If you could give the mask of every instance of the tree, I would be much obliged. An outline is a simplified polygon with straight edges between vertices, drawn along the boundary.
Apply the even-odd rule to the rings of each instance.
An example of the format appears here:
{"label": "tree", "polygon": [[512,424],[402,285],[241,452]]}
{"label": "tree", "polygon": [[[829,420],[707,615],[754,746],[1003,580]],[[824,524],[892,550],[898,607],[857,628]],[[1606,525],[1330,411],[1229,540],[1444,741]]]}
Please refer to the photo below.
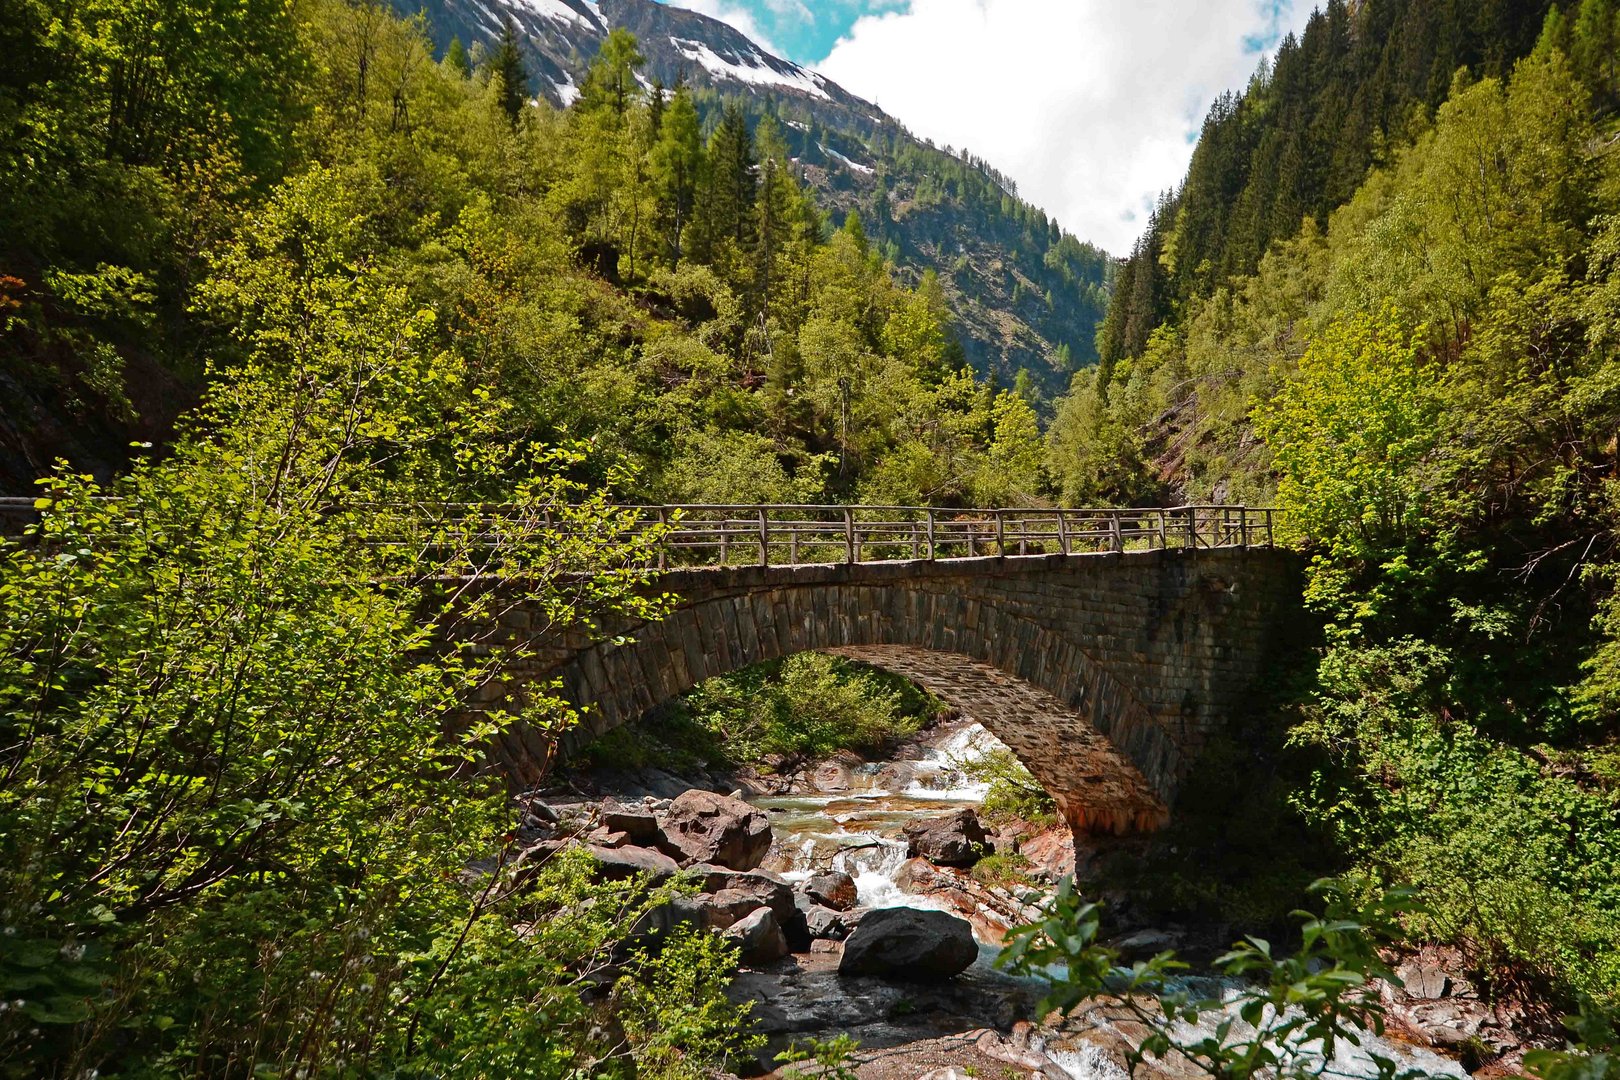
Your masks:
{"label": "tree", "polygon": [[705,161],[699,118],[688,87],[678,83],[664,113],[652,155],[652,167],[658,189],[658,199],[665,218],[670,262],[677,266],[685,255],[685,235],[694,212]]}
{"label": "tree", "polygon": [[603,42],[589,67],[576,104],[579,109],[589,110],[607,108],[622,119],[640,95],[636,72],[646,62],[634,34],[622,27],[615,27]]}
{"label": "tree", "polygon": [[458,36],[453,36],[446,49],[445,62],[452,70],[464,78],[470,78],[472,71],[472,64],[466,49]]}
{"label": "tree", "polygon": [[730,240],[739,252],[745,252],[752,244],[755,228],[754,213],[758,192],[758,169],[753,139],[746,116],[740,105],[733,103],[725,105],[720,122],[710,137],[707,148],[708,176],[708,232],[715,241]]}
{"label": "tree", "polygon": [[528,75],[522,56],[514,23],[509,14],[503,18],[501,35],[489,59],[491,75],[498,85],[498,100],[511,125],[515,128],[528,97]]}

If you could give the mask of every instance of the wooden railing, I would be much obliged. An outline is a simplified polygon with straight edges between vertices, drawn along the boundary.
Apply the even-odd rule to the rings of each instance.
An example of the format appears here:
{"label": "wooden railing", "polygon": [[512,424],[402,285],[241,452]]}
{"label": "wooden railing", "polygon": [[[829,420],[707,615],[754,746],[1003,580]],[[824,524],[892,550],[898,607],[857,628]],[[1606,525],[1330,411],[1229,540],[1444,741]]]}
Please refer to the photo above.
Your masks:
{"label": "wooden railing", "polygon": [[[830,564],[979,557],[1140,551],[1144,550],[1273,546],[1277,510],[1217,504],[1148,509],[1064,509],[1050,508],[959,509],[895,506],[835,505],[664,505],[614,507],[624,539],[653,532],[657,566]],[[440,523],[456,522],[464,535],[475,535],[487,524],[492,535],[497,521],[511,511],[497,506],[440,506],[422,512]],[[0,534],[16,534],[37,517],[32,498],[0,498]]]}
{"label": "wooden railing", "polygon": [[893,506],[794,505],[686,505],[631,508],[641,522],[662,532],[657,546],[659,567],[688,565],[793,565],[1025,555],[1118,552],[1175,548],[1272,547],[1276,510],[1235,506],[1188,506],[1160,509],[951,509]]}

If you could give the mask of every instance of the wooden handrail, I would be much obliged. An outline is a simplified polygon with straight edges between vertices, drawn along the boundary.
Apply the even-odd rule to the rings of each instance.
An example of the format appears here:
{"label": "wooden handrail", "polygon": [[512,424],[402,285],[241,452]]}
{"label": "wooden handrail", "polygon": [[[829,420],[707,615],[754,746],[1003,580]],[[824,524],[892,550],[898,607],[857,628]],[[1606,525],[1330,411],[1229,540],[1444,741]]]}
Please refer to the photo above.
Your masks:
{"label": "wooden handrail", "polygon": [[[1274,546],[1277,509],[1217,504],[1151,508],[948,508],[913,506],[833,504],[624,504],[607,507],[619,523],[618,540],[647,535],[649,565],[661,569],[681,566],[749,563],[760,566],[933,560],[968,557],[1108,553],[1175,548],[1241,548]],[[391,505],[390,510],[419,509],[423,516],[475,536],[509,516],[534,518],[536,510],[506,504],[441,504],[414,506]],[[0,497],[0,533],[18,533],[37,516],[32,497]],[[562,532],[567,515],[543,514],[540,531]]]}

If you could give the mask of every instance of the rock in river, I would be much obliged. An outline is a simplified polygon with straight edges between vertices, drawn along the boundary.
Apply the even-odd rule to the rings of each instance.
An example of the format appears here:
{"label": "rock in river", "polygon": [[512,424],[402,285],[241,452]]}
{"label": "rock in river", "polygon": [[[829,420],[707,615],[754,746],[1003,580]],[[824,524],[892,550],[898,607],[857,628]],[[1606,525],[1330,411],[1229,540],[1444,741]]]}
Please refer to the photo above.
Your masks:
{"label": "rock in river", "polygon": [[858,899],[856,883],[849,874],[835,869],[811,876],[804,885],[806,894],[819,904],[837,911],[846,911],[856,906]]}
{"label": "rock in river", "polygon": [[916,980],[949,979],[971,966],[979,953],[968,921],[943,912],[908,908],[885,908],[867,912],[847,939],[838,971],[842,975],[877,975]]}
{"label": "rock in river", "polygon": [[663,818],[660,848],[686,865],[694,863],[713,863],[736,870],[751,870],[758,866],[769,850],[772,838],[771,829],[765,813],[739,799],[693,789],[673,800]]}
{"label": "rock in river", "polygon": [[988,852],[988,839],[973,809],[964,809],[946,817],[907,825],[904,830],[909,847],[909,856],[923,857],[937,865],[970,867]]}

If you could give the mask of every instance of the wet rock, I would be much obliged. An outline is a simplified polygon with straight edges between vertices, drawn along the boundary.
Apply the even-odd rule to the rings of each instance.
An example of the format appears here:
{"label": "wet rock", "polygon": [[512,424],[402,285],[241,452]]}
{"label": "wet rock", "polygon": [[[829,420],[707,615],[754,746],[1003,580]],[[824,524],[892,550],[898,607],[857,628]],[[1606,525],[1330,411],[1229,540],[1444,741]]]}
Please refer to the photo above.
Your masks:
{"label": "wet rock", "polygon": [[763,860],[771,845],[771,829],[765,813],[738,799],[693,789],[672,800],[661,826],[659,849],[685,864],[711,863],[737,870],[753,870]]}
{"label": "wet rock", "polygon": [[655,843],[659,832],[658,821],[654,814],[644,806],[634,807],[627,806],[613,799],[607,799],[600,805],[599,818],[603,829],[627,834],[630,843],[641,845]]}
{"label": "wet rock", "polygon": [[626,880],[640,873],[650,874],[655,881],[663,881],[679,873],[679,866],[673,859],[659,851],[633,846],[613,848],[588,843],[585,848],[599,864],[598,874],[606,880]]}
{"label": "wet rock", "polygon": [[913,980],[948,979],[967,969],[977,957],[978,951],[969,922],[943,912],[904,908],[887,908],[867,912],[846,941],[839,967],[839,975],[878,975]]}
{"label": "wet rock", "polygon": [[811,905],[809,910],[803,912],[808,932],[812,939],[823,939],[842,940],[850,933],[851,927],[843,918],[840,912],[817,905]]}
{"label": "wet rock", "polygon": [[987,836],[972,809],[964,809],[943,818],[908,824],[904,830],[909,856],[926,858],[937,865],[967,867],[977,862],[988,850]]}
{"label": "wet rock", "polygon": [[857,905],[858,893],[854,879],[845,872],[834,870],[814,875],[805,882],[804,892],[819,904],[837,911],[846,911]]}
{"label": "wet rock", "polygon": [[724,933],[727,938],[737,942],[740,947],[740,958],[743,963],[756,966],[772,963],[788,954],[788,944],[776,917],[769,908],[760,907],[728,928]]}
{"label": "wet rock", "polygon": [[914,762],[902,761],[894,761],[880,767],[874,777],[874,782],[878,787],[891,792],[902,792],[917,780],[919,772],[918,766]]}
{"label": "wet rock", "polygon": [[1181,945],[1179,936],[1163,930],[1151,929],[1142,929],[1121,937],[1109,943],[1110,947],[1119,952],[1122,959],[1128,962],[1148,959],[1168,950],[1178,950]]}

